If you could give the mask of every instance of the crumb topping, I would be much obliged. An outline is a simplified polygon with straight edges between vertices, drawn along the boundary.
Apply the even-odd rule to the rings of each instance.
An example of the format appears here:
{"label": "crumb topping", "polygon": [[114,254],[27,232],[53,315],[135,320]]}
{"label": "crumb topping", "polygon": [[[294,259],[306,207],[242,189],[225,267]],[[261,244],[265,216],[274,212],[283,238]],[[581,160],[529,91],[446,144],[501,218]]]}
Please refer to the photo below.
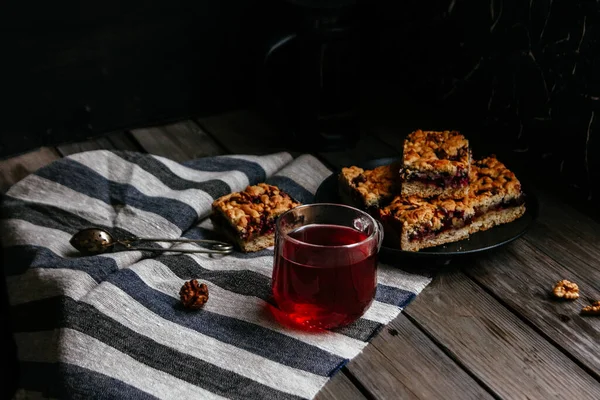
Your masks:
{"label": "crumb topping", "polygon": [[470,163],[470,153],[468,140],[463,135],[456,131],[426,131],[418,130],[411,133],[404,142],[404,159],[403,164],[405,170],[440,173],[448,173],[452,175],[456,175],[463,171],[468,171]]}
{"label": "crumb topping", "polygon": [[397,181],[395,169],[391,165],[387,165],[378,167],[372,170],[367,170],[354,166],[346,168],[342,168],[341,174],[343,179],[345,179],[347,184],[357,190],[367,205],[371,204],[375,205],[383,198],[392,196]]}
{"label": "crumb topping", "polygon": [[469,195],[467,201],[472,204],[478,214],[484,213],[491,209],[499,206],[508,207],[514,207],[523,204],[525,200],[521,189],[521,185],[514,173],[492,155],[492,156],[473,162],[471,166]]}
{"label": "crumb topping", "polygon": [[403,229],[407,230],[409,236],[413,236],[425,230],[433,232],[451,228],[461,228],[471,221],[474,214],[473,208],[462,201],[448,199],[444,200],[433,199],[429,200],[413,196],[407,198],[399,196],[396,196],[390,205],[380,210],[380,217],[385,220],[392,220]]}
{"label": "crumb topping", "polygon": [[515,174],[511,171],[493,155],[492,156],[473,162],[471,170],[470,179],[471,193],[475,196],[486,195],[490,196],[500,193],[513,196],[517,196],[521,194],[521,185]]}
{"label": "crumb topping", "polygon": [[213,211],[224,216],[229,222],[242,236],[246,237],[255,234],[263,234],[274,228],[274,221],[276,217],[300,204],[292,199],[288,194],[282,191],[278,187],[262,183],[252,186],[248,186],[244,191],[232,193],[224,196],[214,201],[212,205]]}

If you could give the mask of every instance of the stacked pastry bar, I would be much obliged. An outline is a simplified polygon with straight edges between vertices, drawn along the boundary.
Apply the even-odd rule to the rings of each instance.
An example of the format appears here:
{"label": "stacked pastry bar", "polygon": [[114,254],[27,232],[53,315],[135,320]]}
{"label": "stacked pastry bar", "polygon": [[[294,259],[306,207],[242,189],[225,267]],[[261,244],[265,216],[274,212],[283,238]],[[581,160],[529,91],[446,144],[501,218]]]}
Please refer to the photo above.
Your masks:
{"label": "stacked pastry bar", "polygon": [[399,182],[397,176],[397,170],[391,165],[384,165],[371,170],[367,170],[354,166],[343,169],[339,176],[340,190],[340,195],[344,203],[369,211],[380,208],[391,200],[399,187]]}
{"label": "stacked pastry bar", "polygon": [[525,211],[525,200],[520,183],[515,174],[493,156],[474,162],[472,166],[470,180],[470,190],[467,202],[473,207],[475,215],[470,228],[471,233],[488,229],[494,226],[514,221],[522,216]]}
{"label": "stacked pastry bar", "polygon": [[406,196],[417,196],[423,198],[434,197],[456,199],[465,197],[468,193],[469,183],[470,160],[471,156],[468,140],[457,131],[448,131],[438,132],[417,130],[409,135],[404,143],[403,164],[400,173],[402,181],[401,195]]}
{"label": "stacked pastry bar", "polygon": [[493,156],[472,163],[467,140],[457,132],[450,131],[440,132],[415,131],[406,139],[404,147],[405,151],[400,170],[393,164],[366,171],[357,167],[343,168],[339,178],[341,196],[349,203],[367,210],[384,224],[386,245],[409,251],[414,251],[468,238],[470,234],[512,221],[522,216],[525,210],[524,198],[519,181],[514,174]]}
{"label": "stacked pastry bar", "polygon": [[525,211],[525,200],[520,183],[512,171],[494,157],[489,157],[472,163],[471,168],[469,194],[461,199],[441,199],[437,197],[425,199],[414,196],[407,197],[397,196],[390,204],[379,211],[380,218],[384,224],[387,244],[408,251],[414,251],[464,239],[471,234],[488,229],[494,226],[511,222],[521,217]]}
{"label": "stacked pastry bar", "polygon": [[449,199],[443,200],[437,199],[429,200],[412,196],[408,197],[398,196],[386,207],[380,210],[379,217],[384,226],[386,245],[393,247],[399,247],[406,251],[417,251],[423,248],[436,246],[447,243],[465,239],[469,236],[469,226],[474,216],[474,209],[467,202]]}
{"label": "stacked pastry bar", "polygon": [[242,252],[251,252],[260,250],[274,245],[275,222],[277,217],[287,211],[299,205],[288,195],[275,186],[263,183],[253,186],[249,186],[243,191],[229,194],[218,199],[213,202],[211,220],[215,229],[237,245]]}

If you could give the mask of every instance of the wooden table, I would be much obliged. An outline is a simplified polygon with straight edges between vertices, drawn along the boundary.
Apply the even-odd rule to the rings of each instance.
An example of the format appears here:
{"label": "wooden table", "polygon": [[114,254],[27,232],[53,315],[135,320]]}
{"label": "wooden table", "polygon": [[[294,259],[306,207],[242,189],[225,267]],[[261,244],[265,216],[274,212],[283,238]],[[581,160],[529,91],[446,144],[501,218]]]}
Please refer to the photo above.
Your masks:
{"label": "wooden table", "polygon": [[[582,306],[600,298],[600,225],[540,189],[541,210],[539,220],[526,236],[499,250],[467,259],[459,259],[439,269],[433,282],[392,323],[385,327],[366,349],[324,387],[317,399],[454,399],[487,398],[518,399],[600,399],[600,317],[584,317],[578,314]],[[118,149],[140,151],[164,156],[177,161],[226,153],[263,154],[282,150],[277,134],[251,111],[239,111],[213,117],[183,121],[168,125],[109,134],[97,139],[42,149],[0,162],[0,182],[3,190],[32,171],[58,158],[77,152],[95,149]],[[400,142],[394,132],[386,129],[373,129],[364,134],[356,150],[316,154],[333,169],[370,159],[398,155]],[[548,295],[554,283],[563,278],[575,281],[581,288],[581,299],[573,302],[554,301]]]}

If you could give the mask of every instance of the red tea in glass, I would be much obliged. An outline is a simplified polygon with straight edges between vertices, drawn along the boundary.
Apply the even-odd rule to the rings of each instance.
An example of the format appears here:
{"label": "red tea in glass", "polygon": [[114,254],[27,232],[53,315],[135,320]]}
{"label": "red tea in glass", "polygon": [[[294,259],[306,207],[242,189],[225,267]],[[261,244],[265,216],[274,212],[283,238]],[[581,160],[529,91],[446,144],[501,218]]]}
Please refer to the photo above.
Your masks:
{"label": "red tea in glass", "polygon": [[278,318],[293,325],[311,328],[330,328],[345,325],[352,322],[364,314],[374,298],[376,288],[377,256],[383,234],[377,222],[367,214],[351,207],[331,204],[315,204],[298,207],[281,216],[277,224],[275,254],[272,287],[275,300],[280,311],[286,318]]}

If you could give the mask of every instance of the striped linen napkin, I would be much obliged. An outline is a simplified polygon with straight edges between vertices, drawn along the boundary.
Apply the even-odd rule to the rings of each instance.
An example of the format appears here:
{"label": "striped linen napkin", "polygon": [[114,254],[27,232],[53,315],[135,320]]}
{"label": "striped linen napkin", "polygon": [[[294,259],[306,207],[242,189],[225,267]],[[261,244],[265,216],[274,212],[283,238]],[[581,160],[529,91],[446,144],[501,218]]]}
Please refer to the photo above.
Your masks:
{"label": "striped linen napkin", "polygon": [[[213,199],[263,181],[279,186],[302,203],[310,203],[319,184],[332,172],[309,154],[293,159],[287,152],[263,156],[220,156],[179,163],[157,156],[103,150],[76,154],[46,166],[11,188],[3,200],[1,227],[8,290],[21,372],[19,395],[46,396],[63,398],[268,399],[313,398],[333,374],[362,351],[372,337],[393,318],[430,282],[429,278],[380,264],[376,300],[363,317],[349,326],[319,334],[289,330],[279,325],[268,311],[273,250],[215,258],[202,254],[161,254],[137,251],[126,251],[96,256],[80,257],[69,244],[70,237],[81,228],[96,226],[108,229],[116,234],[160,237],[215,238],[208,216]],[[208,285],[211,298],[202,310],[191,312],[180,308],[178,292],[185,280],[196,278]]]}

